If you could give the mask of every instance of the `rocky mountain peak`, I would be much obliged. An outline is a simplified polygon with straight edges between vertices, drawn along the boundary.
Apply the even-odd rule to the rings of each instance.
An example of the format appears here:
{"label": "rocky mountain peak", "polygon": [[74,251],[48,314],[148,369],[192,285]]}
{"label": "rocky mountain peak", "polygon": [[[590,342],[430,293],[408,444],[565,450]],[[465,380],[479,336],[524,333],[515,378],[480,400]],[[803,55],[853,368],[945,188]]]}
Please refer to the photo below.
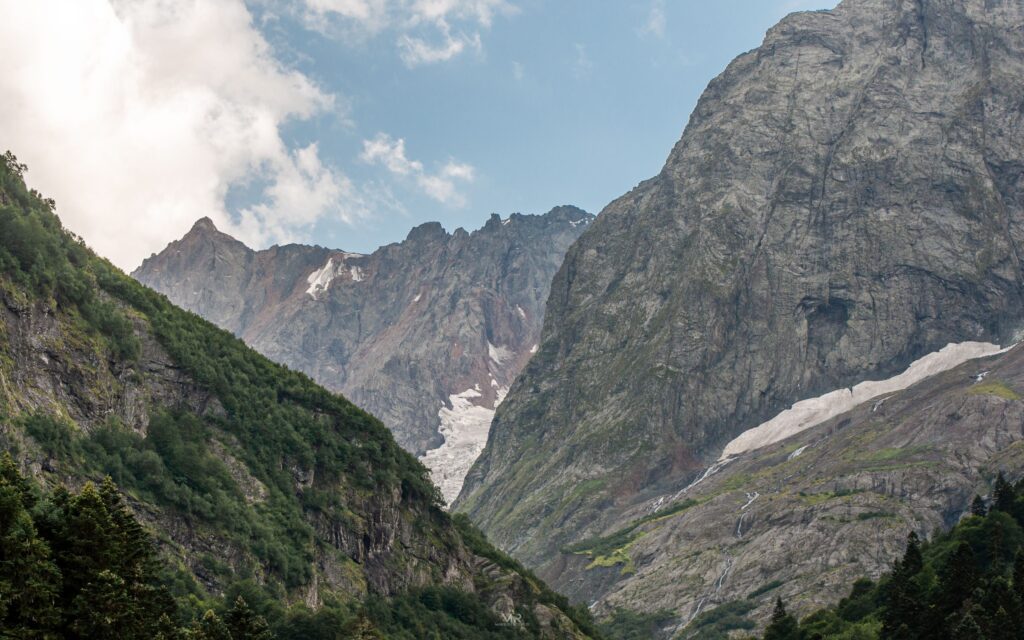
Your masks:
{"label": "rocky mountain peak", "polygon": [[219,231],[210,217],[202,217],[196,221],[191,229],[191,232],[202,233],[213,233]]}
{"label": "rocky mountain peak", "polygon": [[448,234],[439,221],[431,221],[419,225],[411,229],[406,239],[407,242],[418,242],[436,240],[444,240],[448,238]]}
{"label": "rocky mountain peak", "polygon": [[228,329],[269,357],[304,372],[380,417],[392,430],[400,444],[416,454],[430,453],[427,461],[437,472],[435,479],[451,500],[456,495],[466,469],[483,446],[494,409],[538,345],[548,288],[566,250],[594,216],[579,209],[561,207],[543,215],[492,216],[480,231],[447,233],[438,221],[412,228],[404,242],[388,245],[369,255],[297,245],[254,252],[235,240],[210,243],[205,238],[231,236],[195,230],[212,226],[198,223],[193,231],[144,264],[132,275],[182,305]]}
{"label": "rocky mountain peak", "polygon": [[[607,206],[569,251],[552,285],[539,352],[516,381],[496,416],[487,448],[473,467],[458,503],[499,543],[551,577],[567,565],[558,548],[629,525],[622,514],[683,490],[717,461],[726,442],[799,401],[870,379],[887,378],[949,343],[976,341],[1008,344],[1024,319],[1024,276],[1020,259],[1024,237],[1024,123],[1020,116],[1020,96],[1024,94],[1024,5],[1016,0],[846,0],[833,10],[791,15],[770,31],[761,47],[739,56],[708,86],[661,172]],[[591,586],[577,595],[591,602],[604,593],[574,564],[556,583]]]}

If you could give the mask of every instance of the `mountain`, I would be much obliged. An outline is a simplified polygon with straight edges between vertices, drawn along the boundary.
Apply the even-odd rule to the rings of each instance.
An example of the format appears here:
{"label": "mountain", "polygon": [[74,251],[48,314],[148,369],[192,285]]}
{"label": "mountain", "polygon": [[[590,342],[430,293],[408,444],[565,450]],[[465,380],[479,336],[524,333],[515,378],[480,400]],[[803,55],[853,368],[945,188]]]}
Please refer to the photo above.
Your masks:
{"label": "mountain", "polygon": [[924,539],[955,524],[968,513],[974,495],[991,496],[999,472],[1019,479],[1024,473],[1024,344],[1001,354],[972,359],[902,390],[888,391],[865,403],[779,441],[724,460],[681,489],[634,505],[616,527],[568,546],[544,572],[571,597],[600,599],[593,612],[599,616],[611,615],[619,608],[674,612],[677,629],[689,623],[699,629],[700,615],[729,602],[744,602],[748,619],[762,621],[770,615],[776,598],[782,596],[790,610],[802,615],[838,601],[858,578],[882,576],[902,551],[909,531]]}
{"label": "mountain", "polygon": [[[493,548],[463,517],[449,517],[423,466],[397,445],[383,424],[345,399],[314,384],[307,376],[268,361],[230,334],[177,307],[92,254],[80,240],[62,228],[51,201],[24,187],[21,165],[9,153],[0,164],[0,443],[24,474],[48,489],[37,522],[82,528],[72,539],[86,540],[103,532],[94,482],[104,482],[104,499],[116,515],[121,500],[159,543],[164,585],[185,611],[224,593],[243,593],[265,611],[305,621],[293,637],[337,637],[342,621],[360,624],[365,637],[523,637],[581,638],[588,621],[519,565]],[[31,540],[33,525],[22,510],[18,519],[0,519],[0,541]],[[12,505],[18,493],[31,496],[4,461],[1,488],[4,514],[19,513]],[[69,556],[80,570],[107,561],[82,547],[52,549],[60,563]],[[118,574],[99,573],[95,584],[83,586],[94,595],[118,590]],[[7,561],[0,563],[0,586],[21,578]],[[3,615],[23,602],[5,589]],[[80,603],[70,602],[65,614],[84,617]],[[75,520],[76,505],[84,501],[87,520]],[[49,550],[32,541],[32,553],[45,558]],[[73,515],[68,525],[59,524],[62,511]],[[41,531],[53,542],[70,538]],[[121,519],[134,540],[141,536]]]}
{"label": "mountain", "polygon": [[578,208],[563,206],[542,215],[491,216],[482,229],[469,233],[460,228],[450,235],[436,222],[413,228],[406,240],[363,255],[311,246],[289,245],[256,252],[216,229],[210,219],[199,220],[188,234],[145,262],[132,275],[141,282],[167,295],[173,302],[225,328],[268,357],[303,372],[379,417],[392,431],[400,445],[418,455],[433,450],[425,459],[449,500],[457,495],[463,476],[483,446],[493,410],[537,346],[549,286],[566,250],[594,218]]}
{"label": "mountain", "polygon": [[[623,571],[633,589],[617,592],[622,565],[596,581],[593,569],[559,551],[630,527],[645,506],[675,495],[712,466],[732,439],[806,398],[900,373],[914,360],[956,342],[1011,343],[1023,321],[1021,243],[1024,238],[1024,111],[1024,6],[1015,0],[846,0],[832,10],[791,14],[768,32],[761,47],[738,57],[708,86],[660,173],[607,206],[569,251],[552,284],[539,348],[496,413],[486,448],[472,468],[454,508],[464,511],[499,545],[587,604],[604,599],[649,612],[656,602],[688,616],[696,591],[754,586],[756,571],[742,577],[727,567],[721,540],[735,540],[737,495],[706,538],[646,536],[624,552],[635,561]],[[849,474],[863,474],[866,497],[892,495],[897,502],[884,510],[905,514],[893,527],[947,524],[969,496],[960,489],[946,496],[940,474],[920,507],[908,504],[922,495],[900,492],[904,472],[875,471],[878,461],[863,461]],[[850,549],[870,548],[878,527],[866,525],[830,544],[803,544],[808,582],[828,592],[828,570]],[[691,586],[669,572],[643,575],[638,566],[676,558],[678,553],[699,554],[708,565]],[[814,478],[841,491],[845,457],[860,460],[856,441],[820,462]],[[787,577],[784,527],[766,541],[762,580]],[[953,430],[931,433],[940,449],[962,436]],[[789,517],[799,529],[816,511],[801,508]],[[976,469],[962,469],[956,485],[980,481]],[[731,475],[731,489],[758,490],[740,475]],[[766,528],[782,521],[751,523]]]}

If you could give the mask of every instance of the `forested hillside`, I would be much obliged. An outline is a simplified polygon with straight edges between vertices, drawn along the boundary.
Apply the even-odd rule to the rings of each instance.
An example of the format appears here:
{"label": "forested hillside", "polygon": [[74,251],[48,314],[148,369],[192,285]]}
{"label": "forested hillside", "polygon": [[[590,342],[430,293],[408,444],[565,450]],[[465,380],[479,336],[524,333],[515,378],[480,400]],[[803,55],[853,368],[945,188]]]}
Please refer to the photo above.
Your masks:
{"label": "forested hillside", "polygon": [[[210,607],[229,617],[238,594],[284,638],[295,627],[299,637],[347,637],[352,624],[383,637],[582,637],[587,618],[490,545],[465,521],[454,522],[439,506],[439,495],[420,463],[399,448],[378,420],[308,379],[253,352],[237,339],[127,277],[62,228],[53,203],[23,185],[24,166],[8,153],[0,165],[0,443],[11,456],[4,481],[17,490],[6,499],[0,537],[31,547],[41,563],[40,590],[63,589],[52,614],[16,613],[27,621],[23,637],[64,637],[85,623],[86,606],[75,600],[99,589],[127,595],[122,605],[168,614],[174,628],[191,626]],[[16,565],[32,556],[5,552],[0,560],[2,616],[25,604],[23,588],[5,586],[30,577]],[[148,537],[158,550],[145,563],[118,567],[104,560],[128,561],[121,543],[136,547],[143,558]],[[119,636],[153,638],[153,627],[131,627]],[[137,599],[140,587],[153,588],[159,607]],[[39,495],[17,476],[15,469],[44,487]],[[120,520],[130,535],[102,523]],[[91,526],[68,525],[77,518],[91,519]],[[110,547],[108,557],[92,552]]]}

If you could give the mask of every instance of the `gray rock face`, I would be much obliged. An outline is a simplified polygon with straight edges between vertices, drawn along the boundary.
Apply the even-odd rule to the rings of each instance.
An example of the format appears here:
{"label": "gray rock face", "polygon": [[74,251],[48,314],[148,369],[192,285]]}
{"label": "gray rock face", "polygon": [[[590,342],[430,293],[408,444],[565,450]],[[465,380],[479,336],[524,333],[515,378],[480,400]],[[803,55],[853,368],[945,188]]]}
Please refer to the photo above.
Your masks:
{"label": "gray rock face", "polygon": [[573,597],[596,597],[598,616],[621,606],[652,612],[665,608],[676,612],[680,626],[718,605],[753,595],[751,618],[764,622],[770,615],[776,596],[781,596],[791,610],[802,615],[840,600],[858,577],[880,577],[904,551],[907,532],[916,531],[923,539],[954,524],[967,511],[974,495],[990,496],[992,481],[1001,470],[1015,480],[1024,469],[1024,345],[1008,353],[971,362],[928,379],[908,389],[884,396],[781,442],[738,456],[684,493],[665,494],[636,505],[626,517],[631,523],[647,518],[610,551],[563,554],[545,572],[558,579]]}
{"label": "gray rock face", "polygon": [[549,284],[567,249],[594,217],[575,207],[559,207],[542,216],[515,214],[504,220],[495,215],[479,231],[449,234],[436,222],[414,228],[404,242],[385,246],[368,256],[310,246],[290,245],[256,252],[216,229],[208,219],[200,220],[187,235],[147,260],[132,276],[169,297],[175,303],[235,333],[266,356],[307,373],[328,388],[341,393],[385,422],[402,446],[417,454],[441,445],[439,409],[452,406],[451,395],[480,387],[473,404],[492,410],[537,345]]}
{"label": "gray rock face", "polygon": [[[540,347],[497,412],[486,449],[471,471],[455,508],[464,510],[499,544],[587,602],[609,592],[586,577],[583,564],[566,565],[559,547],[624,526],[646,500],[682,489],[719,454],[725,442],[797,401],[857,381],[888,377],[922,354],[965,339],[1005,343],[1021,324],[1024,305],[1020,259],[1024,223],[1024,6],[1018,0],[845,0],[835,10],[791,15],[769,31],[761,47],[737,58],[706,90],[660,174],[609,205],[570,250],[553,283]],[[649,548],[652,557],[688,541],[676,538]],[[618,603],[643,601],[643,589],[618,594]]]}

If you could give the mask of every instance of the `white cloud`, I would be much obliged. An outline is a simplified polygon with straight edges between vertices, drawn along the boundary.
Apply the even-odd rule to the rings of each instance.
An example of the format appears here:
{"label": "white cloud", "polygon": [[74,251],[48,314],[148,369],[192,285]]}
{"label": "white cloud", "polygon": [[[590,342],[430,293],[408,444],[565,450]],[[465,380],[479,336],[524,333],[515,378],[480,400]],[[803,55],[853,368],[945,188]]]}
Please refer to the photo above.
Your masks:
{"label": "white cloud", "polygon": [[574,46],[576,54],[574,62],[574,72],[577,78],[583,78],[589,76],[593,69],[593,63],[588,54],[586,46],[580,43],[575,43]]}
{"label": "white cloud", "polygon": [[361,158],[365,163],[382,165],[395,175],[410,178],[429,197],[444,204],[459,207],[466,205],[466,197],[459,191],[456,183],[471,183],[475,177],[475,169],[471,165],[450,160],[436,173],[427,173],[421,161],[409,159],[406,154],[404,138],[395,139],[385,133],[379,133],[373,140],[364,140]]}
{"label": "white cloud", "polygon": [[[165,0],[32,0],[0,0],[0,96],[0,140],[30,166],[29,183],[58,202],[58,211],[66,223],[100,253],[127,269],[189,228],[194,219],[208,214],[222,227],[255,244],[281,240],[331,212],[350,219],[364,210],[349,180],[322,163],[315,145],[293,151],[282,139],[279,128],[288,121],[334,110],[334,100],[305,76],[282,66],[255,27],[243,0],[172,2]],[[265,184],[264,199],[233,220],[225,207],[225,197],[232,186]]]}
{"label": "white cloud", "polygon": [[433,44],[421,38],[403,34],[398,39],[399,54],[404,63],[410,68],[422,65],[450,60],[459,54],[468,46],[478,51],[482,50],[482,42],[478,33],[472,35],[462,34],[451,35],[449,27],[445,26],[442,30],[442,43]]}
{"label": "white cloud", "polygon": [[647,19],[643,26],[639,30],[640,35],[651,35],[660,38],[665,37],[666,19],[664,0],[653,0]]}
{"label": "white cloud", "polygon": [[450,60],[467,50],[482,51],[481,30],[490,28],[496,16],[514,14],[518,9],[506,0],[298,0],[300,13],[306,25],[325,34],[338,33],[347,41],[358,41],[377,36],[386,31],[395,31],[397,51],[404,63],[410,67]]}

